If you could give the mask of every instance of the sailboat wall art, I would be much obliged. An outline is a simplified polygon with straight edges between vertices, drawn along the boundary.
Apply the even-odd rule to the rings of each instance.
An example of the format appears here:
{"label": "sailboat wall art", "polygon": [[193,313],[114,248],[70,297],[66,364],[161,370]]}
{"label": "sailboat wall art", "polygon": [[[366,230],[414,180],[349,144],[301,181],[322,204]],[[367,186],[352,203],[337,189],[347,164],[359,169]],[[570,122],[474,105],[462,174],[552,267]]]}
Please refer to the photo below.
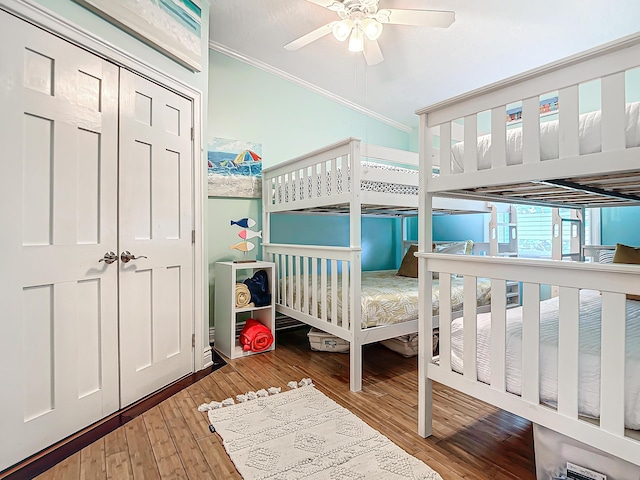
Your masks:
{"label": "sailboat wall art", "polygon": [[207,147],[208,177],[208,196],[225,197],[260,198],[261,194],[262,168],[262,145],[258,143],[214,137]]}

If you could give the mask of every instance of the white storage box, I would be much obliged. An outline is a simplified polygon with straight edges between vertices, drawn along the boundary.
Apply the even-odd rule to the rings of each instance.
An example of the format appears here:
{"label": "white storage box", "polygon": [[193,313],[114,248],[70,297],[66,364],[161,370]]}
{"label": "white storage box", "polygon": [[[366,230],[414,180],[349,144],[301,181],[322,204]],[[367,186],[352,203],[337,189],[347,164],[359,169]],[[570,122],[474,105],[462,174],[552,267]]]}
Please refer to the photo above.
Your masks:
{"label": "white storage box", "polygon": [[312,328],[308,334],[309,341],[311,349],[315,351],[323,351],[344,353],[349,352],[349,342],[343,339],[314,328]]}
{"label": "white storage box", "polygon": [[[418,333],[406,335],[380,341],[382,345],[406,357],[411,357],[418,354]],[[433,355],[438,355],[439,333],[437,328],[434,330],[432,346],[433,350]]]}
{"label": "white storage box", "polygon": [[632,464],[602,451],[542,426],[535,424],[533,426],[536,473],[537,480],[547,480],[566,473],[567,461],[602,474],[613,480],[623,479],[628,480],[640,480],[640,466]]}
{"label": "white storage box", "polygon": [[418,334],[411,334],[409,335],[405,335],[389,339],[383,340],[379,343],[405,357],[411,357],[418,354]]}

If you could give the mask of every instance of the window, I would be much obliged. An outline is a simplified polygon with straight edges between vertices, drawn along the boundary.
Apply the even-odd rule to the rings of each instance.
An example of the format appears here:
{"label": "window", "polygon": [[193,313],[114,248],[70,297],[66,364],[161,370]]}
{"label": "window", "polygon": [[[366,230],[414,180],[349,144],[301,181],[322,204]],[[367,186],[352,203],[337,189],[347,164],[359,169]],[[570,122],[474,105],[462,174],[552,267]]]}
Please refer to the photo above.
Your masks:
{"label": "window", "polygon": [[[552,207],[548,207],[521,205],[515,205],[517,216],[518,256],[532,258],[552,258]],[[570,253],[570,241],[572,228],[580,228],[576,225],[568,222],[564,222],[562,236],[562,250],[564,254]],[[590,244],[591,236],[590,232],[591,222],[591,209],[585,209],[585,244]],[[560,217],[570,219],[571,209],[560,209]],[[505,233],[499,232],[501,242]]]}
{"label": "window", "polygon": [[522,257],[537,258],[551,258],[552,246],[552,208],[548,207],[516,205],[517,219],[518,247],[518,255]]}

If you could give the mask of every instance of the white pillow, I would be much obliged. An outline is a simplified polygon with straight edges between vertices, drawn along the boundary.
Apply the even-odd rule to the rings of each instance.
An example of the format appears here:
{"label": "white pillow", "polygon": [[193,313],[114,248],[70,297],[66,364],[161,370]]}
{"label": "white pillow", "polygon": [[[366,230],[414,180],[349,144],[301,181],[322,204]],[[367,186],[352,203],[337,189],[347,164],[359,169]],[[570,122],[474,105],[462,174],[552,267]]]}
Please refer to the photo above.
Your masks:
{"label": "white pillow", "polygon": [[608,264],[613,263],[613,259],[615,251],[613,250],[599,250],[598,262],[602,264]]}
{"label": "white pillow", "polygon": [[[445,244],[436,245],[435,253],[453,254],[466,255],[470,255],[473,247],[473,240],[466,240],[468,241],[457,242]],[[439,272],[433,272],[433,279],[439,279]]]}
{"label": "white pillow", "polygon": [[446,244],[436,245],[436,253],[455,254],[459,254],[463,255],[466,254],[470,254],[473,246],[473,241],[467,240],[468,241],[457,242]]}

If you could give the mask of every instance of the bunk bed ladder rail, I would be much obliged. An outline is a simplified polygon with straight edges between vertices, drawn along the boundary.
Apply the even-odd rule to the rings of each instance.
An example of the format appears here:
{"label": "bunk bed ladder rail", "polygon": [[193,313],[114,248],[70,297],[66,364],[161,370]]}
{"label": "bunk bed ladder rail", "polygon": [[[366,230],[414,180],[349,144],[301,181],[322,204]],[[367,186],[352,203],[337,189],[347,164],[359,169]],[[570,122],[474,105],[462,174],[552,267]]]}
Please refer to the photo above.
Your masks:
{"label": "bunk bed ladder rail", "polygon": [[[566,262],[543,262],[531,260],[418,253],[428,271],[440,271],[440,350],[439,361],[420,363],[426,366],[425,377],[451,387],[633,463],[640,464],[640,435],[633,438],[625,434],[625,357],[626,313],[625,293],[640,294],[637,271],[633,266]],[[578,413],[579,289],[601,290],[602,300],[601,345],[600,420],[593,423],[580,419]],[[491,278],[492,304],[490,342],[490,384],[479,382],[477,374],[477,322],[475,309],[465,309],[463,317],[463,374],[455,372],[451,365],[451,351],[450,274],[464,275],[464,305],[475,305],[476,278],[489,276],[489,271]],[[540,403],[540,285],[559,285],[558,377],[557,410]],[[523,281],[522,360],[522,391],[520,396],[506,391],[506,351],[507,347],[506,312],[506,280]],[[430,435],[430,405],[421,404],[419,409],[427,409],[419,415],[426,423],[419,426],[423,435]],[[421,328],[431,323],[431,318],[421,318]],[[431,288],[430,276],[425,282],[427,291]],[[605,292],[600,285],[607,285]]]}

